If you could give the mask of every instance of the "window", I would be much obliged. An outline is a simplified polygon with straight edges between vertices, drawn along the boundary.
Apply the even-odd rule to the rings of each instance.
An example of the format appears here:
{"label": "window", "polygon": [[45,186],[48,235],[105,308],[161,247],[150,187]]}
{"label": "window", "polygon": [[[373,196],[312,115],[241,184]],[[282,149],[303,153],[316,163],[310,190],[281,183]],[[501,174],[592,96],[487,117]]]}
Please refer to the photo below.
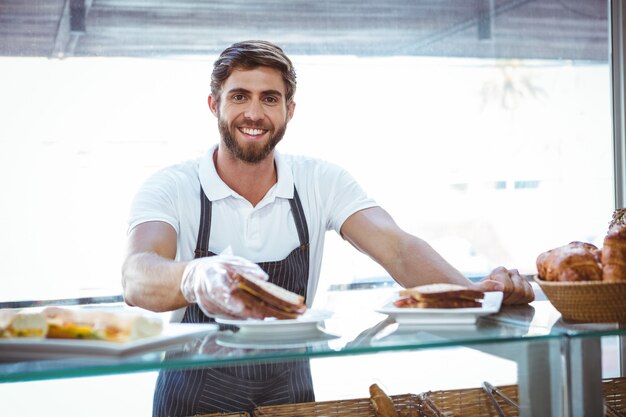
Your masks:
{"label": "window", "polygon": [[[211,19],[221,36],[210,33],[212,26],[195,21],[208,15],[207,5],[175,15],[189,32],[168,31],[166,15],[178,9],[161,1],[151,22],[145,11],[94,2],[86,13],[84,33],[74,32],[73,56],[51,59],[37,50],[38,38],[27,38],[18,50],[10,36],[0,40],[0,114],[0,185],[3,194],[0,209],[3,237],[0,241],[0,292],[2,299],[40,299],[119,291],[128,209],[133,193],[145,178],[160,167],[199,155],[218,140],[213,117],[206,106],[211,66],[217,52],[238,39],[265,38],[281,44],[293,59],[298,72],[297,111],[279,148],[283,152],[303,153],[333,161],[347,168],[365,188],[408,231],[426,239],[466,275],[482,275],[501,263],[532,275],[536,256],[546,249],[578,239],[600,244],[614,207],[614,186],[607,2],[585,0],[442,2],[329,2],[316,8],[278,0],[270,7],[252,6],[236,18]],[[386,275],[384,271],[336,236],[329,233],[320,286]],[[115,44],[110,40],[119,32],[127,34],[126,41]],[[153,28],[160,27],[165,36],[159,37]],[[0,18],[10,12],[0,9]]]}

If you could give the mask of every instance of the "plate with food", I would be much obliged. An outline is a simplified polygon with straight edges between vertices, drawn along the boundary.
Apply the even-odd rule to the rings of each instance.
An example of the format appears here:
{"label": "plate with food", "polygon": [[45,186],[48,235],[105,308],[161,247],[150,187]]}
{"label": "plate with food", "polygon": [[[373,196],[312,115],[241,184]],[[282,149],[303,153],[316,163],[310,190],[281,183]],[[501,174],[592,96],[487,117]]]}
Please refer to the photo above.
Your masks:
{"label": "plate with food", "polygon": [[216,323],[235,326],[239,328],[238,334],[253,334],[257,337],[264,335],[274,338],[279,333],[283,336],[286,334],[309,334],[314,335],[318,333],[320,328],[324,321],[332,316],[332,312],[321,310],[306,310],[304,313],[293,319],[278,319],[274,317],[268,317],[261,319],[232,319],[220,317],[216,317]]}
{"label": "plate with food", "polygon": [[162,348],[189,340],[219,330],[216,324],[192,324],[164,323],[160,316],[119,310],[88,308],[84,309],[49,307],[42,310],[30,310],[8,309],[0,310],[0,355],[4,359],[18,360],[76,356],[115,356],[133,354]]}
{"label": "plate with food", "polygon": [[289,333],[312,334],[318,332],[318,327],[327,319],[331,317],[332,313],[325,311],[308,309],[302,296],[287,290],[273,283],[252,277],[246,277],[238,275],[235,281],[235,287],[232,294],[244,303],[251,318],[245,319],[236,319],[216,316],[216,322],[223,325],[238,326],[240,335],[253,333],[258,337],[265,335],[273,338],[278,333],[285,334]]}
{"label": "plate with food", "polygon": [[443,283],[436,283],[400,290],[394,298],[376,311],[393,317],[398,324],[470,324],[475,323],[476,319],[481,316],[497,313],[500,309],[503,297],[503,292],[483,292],[460,285]]}

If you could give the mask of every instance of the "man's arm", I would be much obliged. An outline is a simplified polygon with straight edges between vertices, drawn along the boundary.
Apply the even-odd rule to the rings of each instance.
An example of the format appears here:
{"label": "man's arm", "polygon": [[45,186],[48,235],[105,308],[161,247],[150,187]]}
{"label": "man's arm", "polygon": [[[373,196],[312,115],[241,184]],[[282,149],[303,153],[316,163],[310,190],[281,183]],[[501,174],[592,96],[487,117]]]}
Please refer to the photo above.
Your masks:
{"label": "man's arm", "polygon": [[520,276],[517,270],[509,270],[499,266],[484,279],[477,283],[473,283],[449,263],[425,241],[403,231],[385,210],[379,207],[373,207],[356,212],[345,221],[341,229],[342,236],[355,247],[376,261],[402,286],[408,287],[437,282],[446,282],[466,285],[484,291],[504,291],[504,304],[522,304],[534,301],[534,293],[530,284]]}
{"label": "man's arm", "polygon": [[438,282],[446,282],[469,285],[470,281],[451,265],[425,241],[403,231],[386,211],[379,207],[373,207],[356,212],[347,219],[342,226],[341,231],[342,236],[356,248],[369,256],[378,263],[401,285],[407,288],[423,284]]}
{"label": "man's arm", "polygon": [[173,227],[165,222],[154,221],[140,224],[131,231],[128,238],[127,253],[122,269],[122,283],[125,300],[128,304],[158,312],[175,310],[188,304],[180,290],[181,279],[186,263],[173,261],[176,255],[176,233]]}

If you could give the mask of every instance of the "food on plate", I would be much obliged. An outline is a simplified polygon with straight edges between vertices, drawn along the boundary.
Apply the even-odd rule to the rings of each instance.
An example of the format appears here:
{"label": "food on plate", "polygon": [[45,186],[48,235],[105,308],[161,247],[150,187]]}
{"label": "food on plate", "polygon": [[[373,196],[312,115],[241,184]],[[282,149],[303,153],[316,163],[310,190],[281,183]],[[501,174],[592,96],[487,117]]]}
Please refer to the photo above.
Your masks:
{"label": "food on plate", "polygon": [[26,337],[31,338],[44,338],[48,330],[48,324],[44,315],[39,312],[32,312],[22,311],[18,309],[6,309],[0,311],[0,338]]}
{"label": "food on plate", "polygon": [[58,307],[48,307],[40,310],[0,309],[0,338],[20,338],[24,337],[56,339],[83,339],[102,340],[116,342],[125,342],[159,335],[163,328],[163,320],[156,316],[150,316],[128,311],[112,311],[96,309],[74,309]]}
{"label": "food on plate", "polygon": [[626,282],[626,225],[617,223],[611,227],[605,236],[601,253],[601,257],[603,273],[602,280],[609,282]]}
{"label": "food on plate", "polygon": [[393,401],[377,384],[373,384],[369,387],[370,397],[370,402],[375,413],[375,417],[398,417]]}
{"label": "food on plate", "polygon": [[575,241],[562,246],[547,251],[540,254],[537,258],[536,263],[539,277],[544,280],[549,281],[566,281],[570,282],[575,281],[602,280],[603,274],[601,260],[601,252],[594,244],[583,242]]}
{"label": "food on plate", "polygon": [[43,310],[48,323],[48,329],[47,338],[74,339],[91,339],[118,342],[125,342],[159,335],[162,331],[163,323],[160,318],[127,312],[120,312],[84,309],[71,309],[56,307],[49,307]]}
{"label": "food on plate", "polygon": [[233,295],[238,298],[250,309],[253,318],[261,319],[272,317],[279,319],[294,319],[303,314],[306,310],[306,306],[304,302],[304,298],[298,294],[287,290],[273,283],[254,277],[245,277],[239,274],[235,274],[231,291]]}
{"label": "food on plate", "polygon": [[461,285],[448,283],[433,283],[400,290],[400,297],[394,301],[394,306],[401,308],[473,308],[482,306],[482,299],[484,299],[484,292]]}

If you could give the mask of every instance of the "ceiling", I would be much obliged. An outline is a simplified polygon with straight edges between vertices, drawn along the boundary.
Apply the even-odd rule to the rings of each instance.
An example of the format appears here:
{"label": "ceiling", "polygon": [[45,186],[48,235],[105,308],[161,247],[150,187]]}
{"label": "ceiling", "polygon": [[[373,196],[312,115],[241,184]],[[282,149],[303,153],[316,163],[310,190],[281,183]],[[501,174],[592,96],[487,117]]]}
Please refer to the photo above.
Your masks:
{"label": "ceiling", "polygon": [[444,56],[590,60],[606,61],[608,57],[607,0],[274,0],[0,0],[0,56],[48,57],[57,58],[105,56],[110,57],[169,57],[214,55],[233,42],[248,39],[267,39],[279,44],[290,54],[316,54]]}

